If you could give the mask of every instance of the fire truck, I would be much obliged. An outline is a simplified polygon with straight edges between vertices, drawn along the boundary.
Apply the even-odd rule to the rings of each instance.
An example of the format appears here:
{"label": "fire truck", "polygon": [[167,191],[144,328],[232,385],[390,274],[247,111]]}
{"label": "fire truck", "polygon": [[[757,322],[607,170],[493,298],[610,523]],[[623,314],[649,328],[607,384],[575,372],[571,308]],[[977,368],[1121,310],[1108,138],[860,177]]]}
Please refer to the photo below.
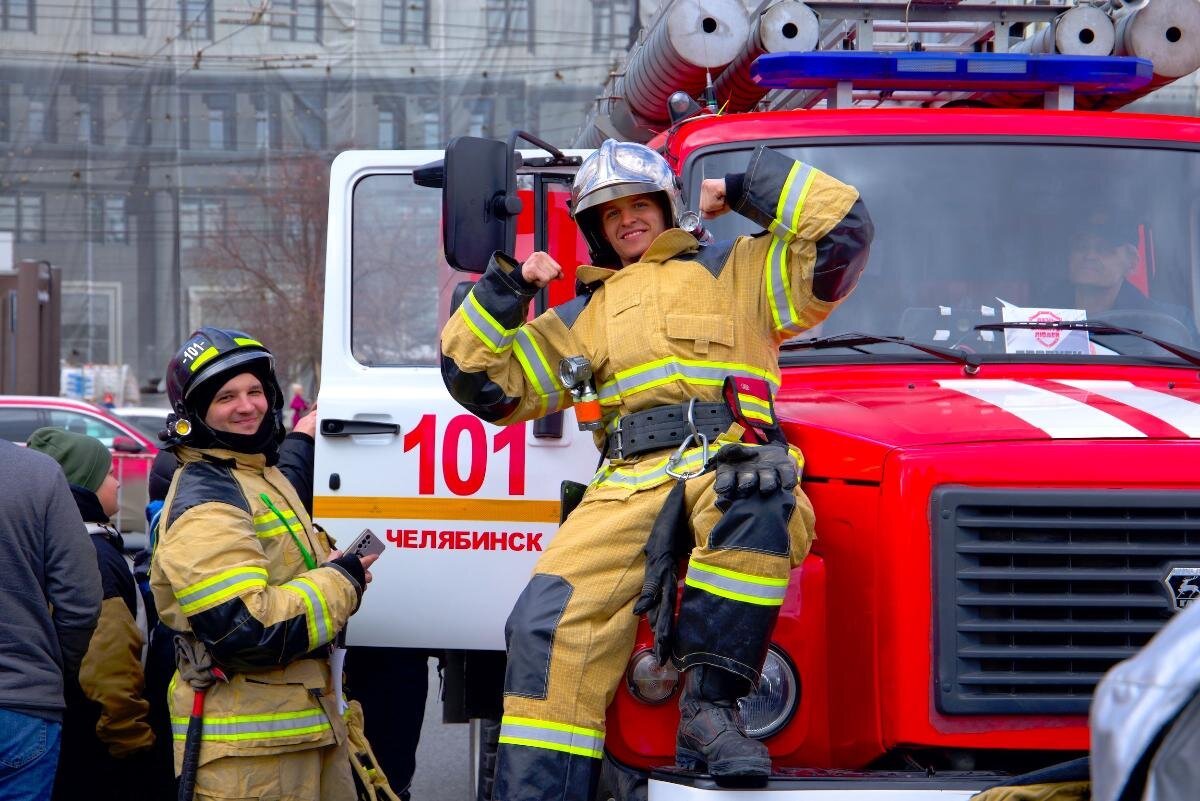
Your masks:
{"label": "fire truck", "polygon": [[[519,132],[505,141],[459,138],[445,151],[343,152],[332,165],[315,518],[341,541],[368,527],[391,544],[348,634],[351,644],[445,652],[447,721],[473,720],[485,798],[488,720],[500,717],[504,622],[538,555],[556,535],[562,479],[586,482],[596,469],[597,449],[568,410],[504,429],[482,422],[451,401],[439,374],[437,333],[493,250],[550,252],[567,270],[534,301],[532,315],[575,296],[574,267],[588,258],[566,203],[579,157],[608,136],[647,142],[666,156],[692,204],[702,179],[741,172],[754,148],[764,144],[857,186],[877,226],[869,265],[855,291],[824,324],[783,345],[776,407],[788,439],[805,453],[803,487],[817,511],[817,541],[792,576],[759,687],[740,703],[749,732],[767,743],[776,767],[765,791],[836,799],[962,799],[1007,777],[1087,753],[1090,695],[1106,669],[1137,652],[1187,602],[1200,566],[1200,308],[1200,119],[1133,114],[1118,109],[1200,67],[1200,2],[1160,0],[1128,5],[776,2],[749,16],[738,2],[668,3],[606,90],[572,151]],[[654,660],[645,621],[607,717],[604,797],[680,799],[721,791],[711,779],[673,769],[679,675]],[[681,220],[702,240],[757,234],[749,221],[732,214],[711,221]]]}

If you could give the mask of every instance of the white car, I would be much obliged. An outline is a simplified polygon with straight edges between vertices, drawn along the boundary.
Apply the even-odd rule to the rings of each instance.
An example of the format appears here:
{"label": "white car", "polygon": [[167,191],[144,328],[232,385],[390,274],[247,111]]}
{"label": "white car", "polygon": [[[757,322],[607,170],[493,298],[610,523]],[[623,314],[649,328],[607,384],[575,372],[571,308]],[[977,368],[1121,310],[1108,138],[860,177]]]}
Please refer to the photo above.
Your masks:
{"label": "white car", "polygon": [[127,421],[139,429],[155,444],[159,444],[158,433],[164,429],[167,417],[171,410],[166,407],[126,406],[113,409],[111,413]]}

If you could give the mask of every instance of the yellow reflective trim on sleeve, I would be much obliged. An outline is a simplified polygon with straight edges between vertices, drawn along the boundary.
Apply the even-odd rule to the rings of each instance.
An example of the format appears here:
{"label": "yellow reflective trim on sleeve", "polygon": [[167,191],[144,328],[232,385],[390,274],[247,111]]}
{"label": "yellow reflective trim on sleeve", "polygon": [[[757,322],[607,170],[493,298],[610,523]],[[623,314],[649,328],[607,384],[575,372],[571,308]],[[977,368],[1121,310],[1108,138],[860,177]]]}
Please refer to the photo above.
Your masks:
{"label": "yellow reflective trim on sleeve", "polygon": [[791,231],[798,231],[799,220],[805,205],[807,196],[814,182],[817,175],[817,170],[809,170],[807,177],[801,191],[800,197],[797,203],[790,222]]}
{"label": "yellow reflective trim on sleeve", "polygon": [[795,162],[792,166],[784,183],[781,191],[777,200],[777,207],[775,215],[775,219],[781,222],[784,214],[791,187],[794,181],[796,176],[801,170],[803,166],[801,162]]}
{"label": "yellow reflective trim on sleeve", "polygon": [[[532,383],[537,394],[544,398],[552,395],[562,389],[556,377],[556,372],[551,369],[545,356],[534,338],[525,331],[519,331],[515,341],[514,351],[526,375]],[[532,350],[532,355],[526,352],[527,348]]]}
{"label": "yellow reflective trim on sleeve", "polygon": [[182,612],[186,615],[201,608],[214,606],[249,589],[267,586],[267,570],[256,567],[238,567],[215,575],[175,593]]}
{"label": "yellow reflective trim on sleeve", "polygon": [[[514,335],[518,329],[505,329],[479,302],[475,297],[472,290],[458,310],[460,318],[482,343],[492,352],[498,354],[504,352],[510,347]],[[495,336],[481,328],[481,324],[495,331]]]}
{"label": "yellow reflective trim on sleeve", "polygon": [[[794,325],[799,319],[799,315],[795,309],[790,282],[790,272],[787,266],[787,249],[781,255],[780,264],[782,283],[789,314],[789,321]],[[790,225],[793,232],[798,230],[799,220],[804,208],[807,196],[817,175],[817,170],[809,170],[807,177],[794,211]]]}
{"label": "yellow reflective trim on sleeve", "polygon": [[203,351],[193,360],[189,366],[189,371],[194,372],[205,363],[219,354],[215,347],[211,346]]}
{"label": "yellow reflective trim on sleeve", "polygon": [[299,597],[302,601],[306,609],[305,618],[307,626],[309,641],[309,646],[308,650],[312,650],[320,644],[318,640],[316,611],[309,595],[303,590],[298,587],[282,584],[281,588]]}
{"label": "yellow reflective trim on sleeve", "polygon": [[506,329],[495,319],[475,297],[473,291],[466,296],[472,306],[480,315],[483,320],[502,338],[510,335],[514,333],[516,329]]}

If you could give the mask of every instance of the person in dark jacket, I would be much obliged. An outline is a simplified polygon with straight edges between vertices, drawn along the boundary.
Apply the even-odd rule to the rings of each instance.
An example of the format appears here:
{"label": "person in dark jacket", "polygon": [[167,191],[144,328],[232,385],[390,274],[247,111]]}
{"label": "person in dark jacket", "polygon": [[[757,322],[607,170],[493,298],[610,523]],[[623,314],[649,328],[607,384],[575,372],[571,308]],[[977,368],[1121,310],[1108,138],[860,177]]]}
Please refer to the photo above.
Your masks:
{"label": "person in dark jacket", "polygon": [[101,610],[101,582],[93,550],[83,532],[83,524],[61,469],[48,457],[0,439],[0,557],[0,681],[0,797],[7,801],[44,800],[51,793],[61,740],[65,682],[74,681]]}
{"label": "person in dark jacket", "polygon": [[149,723],[141,655],[145,637],[137,622],[137,592],[119,532],[110,524],[110,516],[119,511],[118,484],[109,450],[94,437],[49,427],[36,430],[28,439],[28,448],[50,455],[62,468],[95,551],[103,592],[99,621],[82,662],[78,681],[66,685],[67,709],[64,718],[62,753],[53,799],[122,798],[151,781],[148,772],[154,769],[149,757],[155,738]]}

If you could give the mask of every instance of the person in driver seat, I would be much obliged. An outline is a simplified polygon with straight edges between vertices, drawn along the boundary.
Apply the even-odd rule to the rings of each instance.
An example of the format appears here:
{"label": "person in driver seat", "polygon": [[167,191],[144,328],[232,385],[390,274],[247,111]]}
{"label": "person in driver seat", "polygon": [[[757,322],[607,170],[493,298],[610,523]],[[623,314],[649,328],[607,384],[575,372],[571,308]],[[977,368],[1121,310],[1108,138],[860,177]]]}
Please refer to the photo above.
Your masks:
{"label": "person in driver seat", "polygon": [[[1136,225],[1127,220],[1117,219],[1105,212],[1093,212],[1071,240],[1068,258],[1068,278],[1073,294],[1066,304],[1069,308],[1086,309],[1089,320],[1106,321],[1105,311],[1143,311],[1164,314],[1176,319],[1194,336],[1195,328],[1191,313],[1186,307],[1151,298],[1131,281],[1139,266],[1138,231]],[[1131,321],[1113,319],[1112,323],[1139,328]]]}

